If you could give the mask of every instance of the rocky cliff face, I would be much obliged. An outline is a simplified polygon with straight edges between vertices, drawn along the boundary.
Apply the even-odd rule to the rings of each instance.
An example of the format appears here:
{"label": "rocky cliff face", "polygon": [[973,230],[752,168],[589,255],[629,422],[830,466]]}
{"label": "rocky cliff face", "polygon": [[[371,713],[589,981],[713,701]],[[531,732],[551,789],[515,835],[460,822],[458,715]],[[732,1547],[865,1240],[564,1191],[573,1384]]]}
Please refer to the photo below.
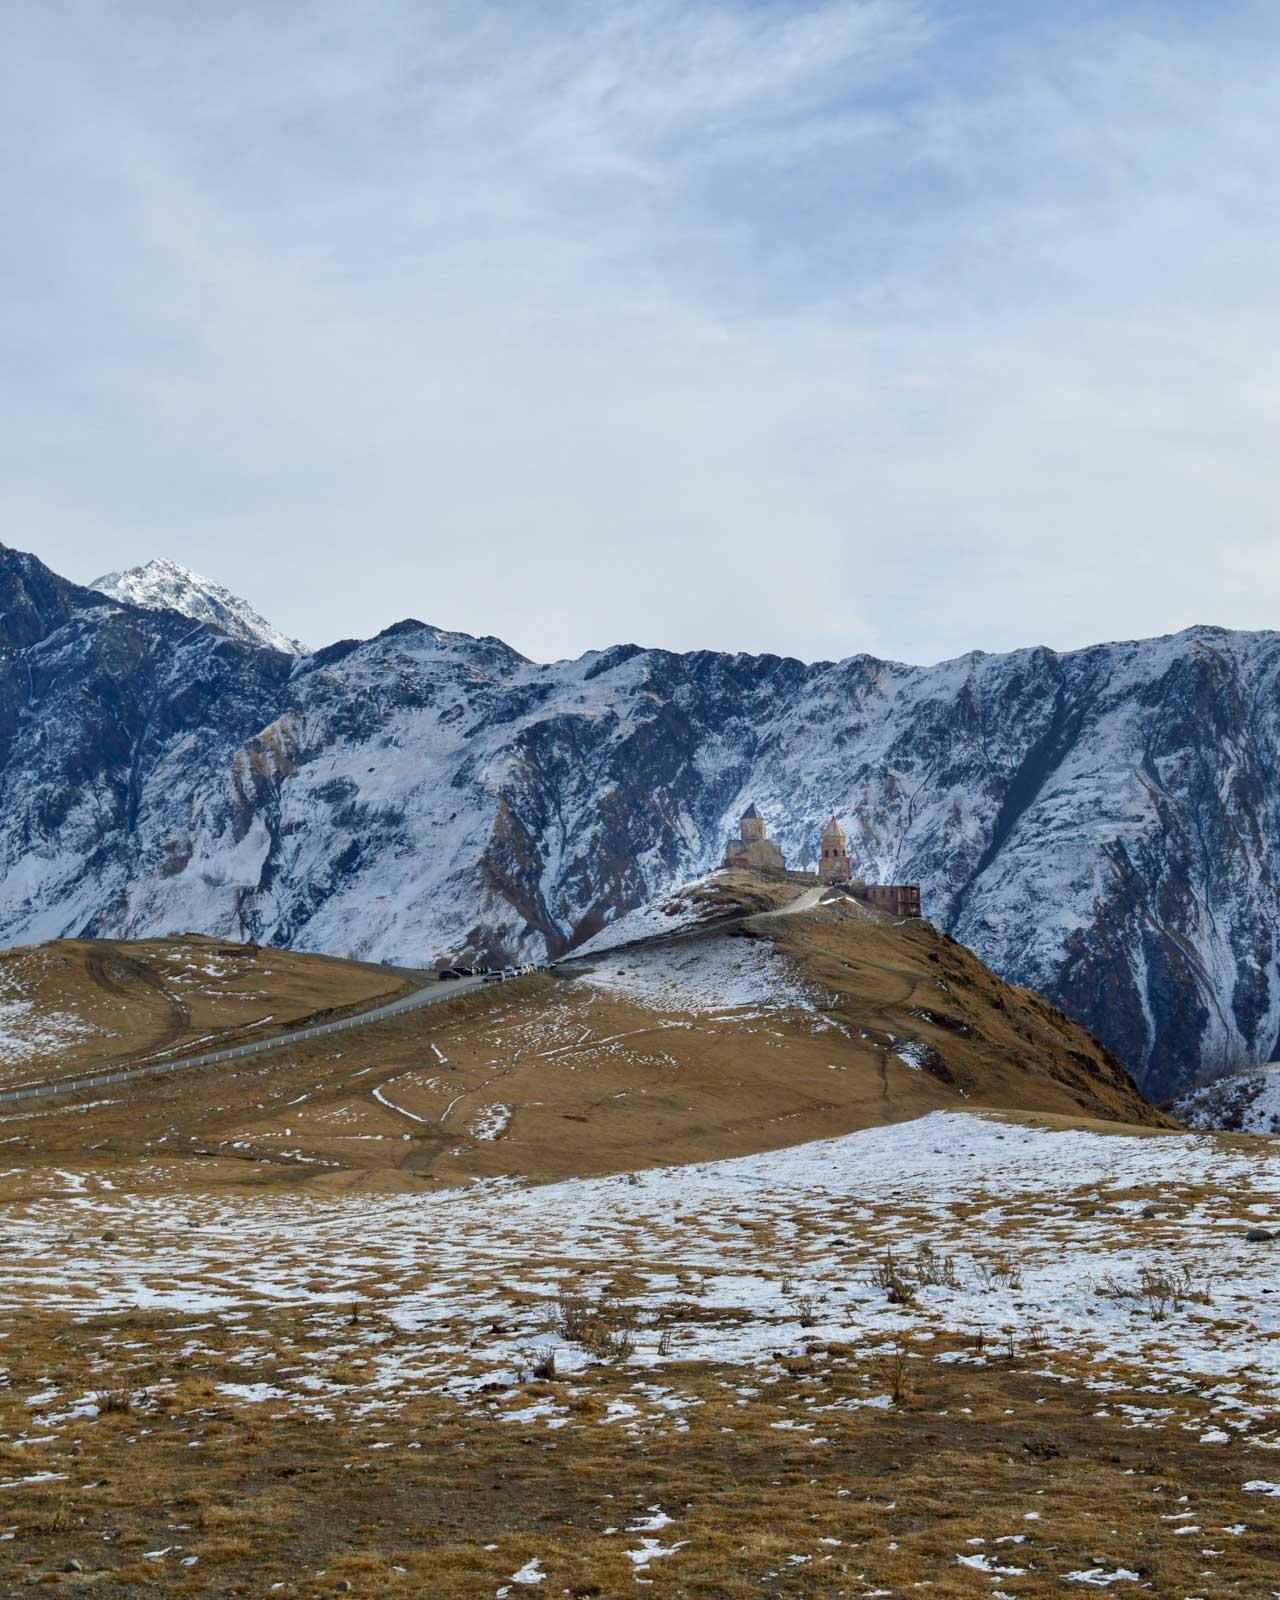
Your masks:
{"label": "rocky cliff face", "polygon": [[0,935],[15,942],[84,931],[121,936],[188,929],[413,963],[464,950],[509,955],[564,950],[672,883],[716,865],[737,815],[754,799],[795,867],[814,864],[820,827],[834,810],[847,825],[854,868],[870,878],[921,881],[926,914],[1006,976],[1042,990],[1111,1046],[1154,1097],[1173,1093],[1202,1070],[1280,1056],[1279,894],[1270,861],[1280,834],[1280,636],[1210,630],[1065,654],[1036,649],[917,668],[858,656],[837,664],[620,647],[565,663],[534,665],[504,645],[405,621],[380,636],[294,659],[169,611],[139,608],[63,582],[32,557],[0,549]]}

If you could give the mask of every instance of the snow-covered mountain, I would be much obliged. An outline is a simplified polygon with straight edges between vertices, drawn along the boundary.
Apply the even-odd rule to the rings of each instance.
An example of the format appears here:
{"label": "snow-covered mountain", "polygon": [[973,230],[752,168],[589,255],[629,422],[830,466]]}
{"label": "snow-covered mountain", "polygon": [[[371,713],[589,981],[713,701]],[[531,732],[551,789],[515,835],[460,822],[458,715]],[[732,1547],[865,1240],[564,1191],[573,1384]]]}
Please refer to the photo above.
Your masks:
{"label": "snow-covered mountain", "polygon": [[170,610],[215,627],[232,637],[295,655],[307,654],[305,646],[276,629],[243,599],[224,587],[172,561],[158,557],[142,565],[98,578],[90,587],[114,599],[150,610]]}
{"label": "snow-covered mountain", "polygon": [[1201,1072],[1280,1057],[1280,890],[1273,869],[1280,837],[1280,635],[1197,628],[1175,636],[1058,654],[1043,648],[917,667],[857,656],[839,663],[619,647],[566,663],[532,664],[505,645],[406,621],[367,641],[344,641],[301,660],[64,582],[33,558],[0,548],[0,934],[14,943],[80,931],[123,936],[188,929],[413,963],[469,950],[511,956],[565,950],[619,915],[716,865],[737,815],[754,799],[795,866],[813,865],[820,826],[834,810],[847,824],[855,867],[870,878],[921,881],[926,914],[1006,976],[1040,989],[1109,1044],[1155,1098],[1185,1090]]}

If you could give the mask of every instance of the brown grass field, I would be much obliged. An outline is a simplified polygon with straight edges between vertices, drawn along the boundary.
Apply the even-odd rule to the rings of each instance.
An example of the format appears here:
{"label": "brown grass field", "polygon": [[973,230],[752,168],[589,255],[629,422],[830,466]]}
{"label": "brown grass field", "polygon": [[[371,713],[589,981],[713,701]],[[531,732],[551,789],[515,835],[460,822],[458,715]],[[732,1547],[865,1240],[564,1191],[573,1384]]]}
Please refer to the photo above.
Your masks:
{"label": "brown grass field", "polygon": [[[900,926],[838,907],[643,949],[621,977],[537,975],[330,1039],[82,1097],[0,1110],[0,1592],[288,1596],[1037,1596],[1093,1592],[1264,1599],[1280,1588],[1280,1496],[1244,1487],[1279,1480],[1274,1247],[1242,1244],[1248,1226],[1280,1216],[1271,1144],[1236,1137],[1190,1143],[1144,1102],[1099,1046],[1035,996],[1006,986],[926,924]],[[5,958],[41,1008],[97,1030],[5,1071],[33,1078],[361,1004],[401,989],[403,973],[186,939],[133,946],[55,945]],[[643,998],[656,966],[706,988],[756,943],[816,1000],[669,1011]],[[863,1128],[902,1162],[822,1187],[826,1157],[719,1184],[670,1169],[799,1147]],[[972,1178],[955,1124],[1011,1152]],[[892,1143],[910,1118],[986,1107],[999,1116],[920,1124],[939,1133]],[[1166,1302],[1149,1284],[1181,1272]],[[747,908],[786,895],[765,886]]]}

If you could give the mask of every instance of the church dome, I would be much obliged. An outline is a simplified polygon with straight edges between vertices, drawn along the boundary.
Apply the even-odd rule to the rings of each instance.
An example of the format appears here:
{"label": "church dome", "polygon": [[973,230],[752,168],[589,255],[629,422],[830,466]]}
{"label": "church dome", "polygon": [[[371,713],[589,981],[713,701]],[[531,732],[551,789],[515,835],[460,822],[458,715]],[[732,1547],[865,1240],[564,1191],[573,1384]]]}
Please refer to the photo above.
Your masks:
{"label": "church dome", "polygon": [[833,814],[823,831],[822,840],[837,840],[844,844],[846,836],[837,819]]}

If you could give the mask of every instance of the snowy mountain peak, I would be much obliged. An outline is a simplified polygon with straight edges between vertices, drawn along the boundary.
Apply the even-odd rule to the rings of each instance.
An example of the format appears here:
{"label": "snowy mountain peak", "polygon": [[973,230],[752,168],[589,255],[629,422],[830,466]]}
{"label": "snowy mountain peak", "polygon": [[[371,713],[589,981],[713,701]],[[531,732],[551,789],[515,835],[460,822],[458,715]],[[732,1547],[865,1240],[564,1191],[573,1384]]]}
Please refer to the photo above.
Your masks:
{"label": "snowy mountain peak", "polygon": [[151,610],[171,610],[217,628],[236,639],[295,655],[308,654],[306,646],[278,631],[246,601],[220,585],[168,559],[158,558],[122,572],[110,573],[94,581],[89,587],[118,601]]}

